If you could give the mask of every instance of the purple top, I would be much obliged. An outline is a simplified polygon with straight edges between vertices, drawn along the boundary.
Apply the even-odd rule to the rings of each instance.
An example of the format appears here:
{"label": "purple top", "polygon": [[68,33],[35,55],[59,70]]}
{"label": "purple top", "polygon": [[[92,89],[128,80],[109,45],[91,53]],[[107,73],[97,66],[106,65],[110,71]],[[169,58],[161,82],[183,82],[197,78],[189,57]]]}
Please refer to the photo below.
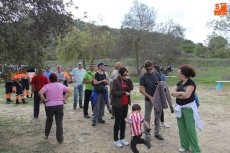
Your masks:
{"label": "purple top", "polygon": [[63,105],[63,100],[64,100],[63,96],[63,92],[66,92],[68,88],[64,85],[60,83],[56,82],[52,83],[50,83],[45,85],[41,90],[43,90],[46,96],[46,99],[47,101],[45,105],[48,106],[52,106]]}

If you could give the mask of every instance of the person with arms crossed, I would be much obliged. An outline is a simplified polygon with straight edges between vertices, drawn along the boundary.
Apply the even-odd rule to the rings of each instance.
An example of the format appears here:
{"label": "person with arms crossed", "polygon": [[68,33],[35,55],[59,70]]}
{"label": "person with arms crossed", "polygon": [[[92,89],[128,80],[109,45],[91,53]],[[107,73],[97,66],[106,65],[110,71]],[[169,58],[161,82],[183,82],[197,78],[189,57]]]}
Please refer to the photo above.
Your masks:
{"label": "person with arms crossed", "polygon": [[105,66],[108,66],[101,62],[97,65],[98,67],[98,69],[93,80],[94,89],[94,93],[95,101],[92,103],[93,107],[92,125],[92,126],[96,126],[96,124],[97,122],[102,124],[106,123],[104,122],[106,121],[101,118],[104,116],[104,112],[106,101],[108,97],[107,92],[105,87],[109,82],[108,78],[107,80],[106,77],[106,76],[104,72],[105,70]]}
{"label": "person with arms crossed", "polygon": [[195,100],[195,96],[196,86],[195,82],[191,79],[191,77],[195,77],[196,74],[195,69],[188,65],[181,65],[178,71],[177,75],[180,80],[176,85],[171,93],[172,96],[176,97],[176,103],[175,112],[177,119],[177,123],[178,125],[181,148],[179,148],[179,151],[182,152],[188,151],[191,149],[192,153],[199,153],[201,152],[200,148],[198,144],[198,140],[196,131],[195,127],[196,127],[201,130],[203,126],[201,120],[199,116],[198,109]]}

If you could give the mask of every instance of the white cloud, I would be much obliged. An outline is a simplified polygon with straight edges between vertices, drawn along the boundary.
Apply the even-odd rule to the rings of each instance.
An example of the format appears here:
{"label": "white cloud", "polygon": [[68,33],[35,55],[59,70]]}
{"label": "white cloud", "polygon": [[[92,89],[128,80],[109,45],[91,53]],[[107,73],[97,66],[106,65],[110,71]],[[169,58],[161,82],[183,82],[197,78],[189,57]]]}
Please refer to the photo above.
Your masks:
{"label": "white cloud", "polygon": [[[170,19],[182,25],[186,30],[185,34],[185,38],[193,41],[196,43],[201,42],[202,44],[207,37],[207,35],[211,35],[212,29],[207,29],[206,25],[207,21],[215,18],[214,13],[213,14],[215,4],[221,2],[228,2],[220,0],[140,0],[139,2],[147,5],[150,7],[154,7],[157,12],[157,17],[156,22],[158,23],[162,22],[166,22]],[[79,6],[79,9],[74,9],[73,14],[74,12],[75,18],[83,18],[84,12],[88,12],[87,13],[88,18],[84,21],[96,21],[97,24],[106,25],[112,28],[120,28],[124,16],[129,10],[133,3],[133,0],[79,0],[75,2],[75,6]]]}

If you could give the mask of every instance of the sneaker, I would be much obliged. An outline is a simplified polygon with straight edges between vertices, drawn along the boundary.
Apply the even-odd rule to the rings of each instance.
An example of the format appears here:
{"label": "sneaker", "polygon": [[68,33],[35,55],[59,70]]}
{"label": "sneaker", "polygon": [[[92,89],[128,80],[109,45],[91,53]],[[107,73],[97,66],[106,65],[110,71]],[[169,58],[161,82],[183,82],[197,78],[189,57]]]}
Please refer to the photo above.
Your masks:
{"label": "sneaker", "polygon": [[185,150],[182,146],[180,149],[179,147],[179,152],[185,152]]}
{"label": "sneaker", "polygon": [[120,143],[124,146],[128,146],[129,144],[129,143],[126,139],[122,139],[121,141],[120,139]]}
{"label": "sneaker", "polygon": [[60,144],[62,144],[64,140],[64,137],[61,137],[63,138],[59,141],[57,142]]}
{"label": "sneaker", "polygon": [[151,147],[151,143],[150,142],[145,140],[144,142],[144,146],[145,144],[149,150]]}
{"label": "sneaker", "polygon": [[93,120],[92,126],[96,126],[96,122],[94,121]]}
{"label": "sneaker", "polygon": [[104,124],[105,122],[105,120],[101,119],[100,120],[99,118],[98,123]]}
{"label": "sneaker", "polygon": [[164,138],[159,134],[160,135],[155,135],[155,138],[159,140],[164,140]]}
{"label": "sneaker", "polygon": [[169,125],[164,123],[163,121],[161,124],[161,126],[166,128],[170,128],[170,126]]}
{"label": "sneaker", "polygon": [[90,118],[90,116],[88,115],[83,116],[86,118]]}
{"label": "sneaker", "polygon": [[118,140],[119,141],[114,141],[114,143],[113,144],[119,148],[122,148],[123,147],[122,143]]}

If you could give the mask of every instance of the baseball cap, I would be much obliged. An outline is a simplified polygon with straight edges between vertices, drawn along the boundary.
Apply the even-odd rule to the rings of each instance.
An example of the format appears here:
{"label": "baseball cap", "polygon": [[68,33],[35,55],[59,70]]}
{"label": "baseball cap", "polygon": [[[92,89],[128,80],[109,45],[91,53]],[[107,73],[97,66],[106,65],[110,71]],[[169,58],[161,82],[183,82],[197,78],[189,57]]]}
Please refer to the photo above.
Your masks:
{"label": "baseball cap", "polygon": [[80,61],[79,60],[78,65],[82,65],[82,62]]}
{"label": "baseball cap", "polygon": [[107,66],[105,63],[101,62],[100,63],[99,62],[97,66],[99,66],[97,67],[104,65],[102,66]]}

